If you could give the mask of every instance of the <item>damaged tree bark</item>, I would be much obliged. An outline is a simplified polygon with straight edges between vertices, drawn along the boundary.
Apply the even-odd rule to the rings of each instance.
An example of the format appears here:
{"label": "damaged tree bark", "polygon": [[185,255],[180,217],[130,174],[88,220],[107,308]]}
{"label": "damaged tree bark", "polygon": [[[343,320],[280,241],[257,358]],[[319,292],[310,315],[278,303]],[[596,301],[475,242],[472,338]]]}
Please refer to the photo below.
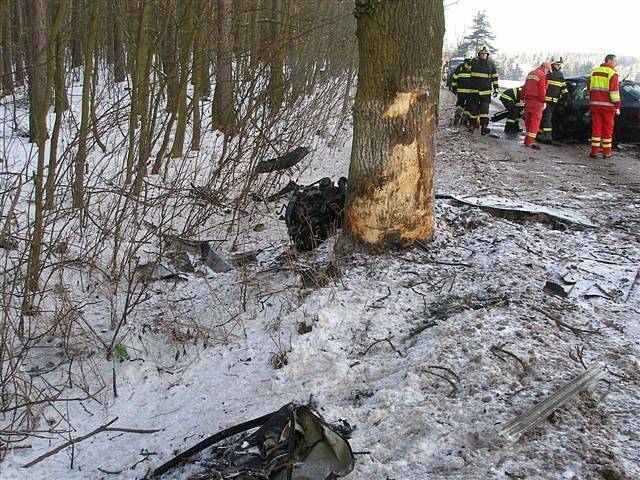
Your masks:
{"label": "damaged tree bark", "polygon": [[355,11],[359,52],[359,75],[354,107],[354,132],[349,174],[349,188],[346,211],[346,236],[371,245],[386,247],[403,247],[420,240],[430,239],[434,232],[434,164],[441,55],[444,30],[444,12],[442,0],[357,0]]}

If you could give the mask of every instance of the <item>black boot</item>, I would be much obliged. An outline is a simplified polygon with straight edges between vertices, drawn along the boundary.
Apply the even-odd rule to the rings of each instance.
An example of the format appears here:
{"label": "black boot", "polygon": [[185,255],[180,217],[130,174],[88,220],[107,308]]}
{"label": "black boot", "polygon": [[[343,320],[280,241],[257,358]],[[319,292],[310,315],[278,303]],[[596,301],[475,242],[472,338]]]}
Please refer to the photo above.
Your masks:
{"label": "black boot", "polygon": [[482,125],[484,126],[481,126],[481,135],[486,135],[490,133],[491,131],[491,129],[486,126]]}
{"label": "black boot", "polygon": [[540,143],[549,145],[550,143],[551,145],[551,140],[547,134],[545,133],[539,133],[537,136],[537,141]]}
{"label": "black boot", "polygon": [[504,133],[507,134],[512,135],[516,133],[517,133],[517,131],[515,125],[512,123],[509,122],[505,124]]}

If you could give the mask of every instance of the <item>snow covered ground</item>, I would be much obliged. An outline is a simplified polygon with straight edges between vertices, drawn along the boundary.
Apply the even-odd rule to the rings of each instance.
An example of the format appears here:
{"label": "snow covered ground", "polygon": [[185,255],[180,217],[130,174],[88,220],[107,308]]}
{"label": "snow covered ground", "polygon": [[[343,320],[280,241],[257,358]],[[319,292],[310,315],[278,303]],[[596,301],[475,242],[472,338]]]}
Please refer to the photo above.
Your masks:
{"label": "snow covered ground", "polygon": [[[92,366],[99,375],[87,388],[96,394],[82,402],[61,400],[86,396],[77,385],[67,389],[59,402],[44,407],[36,435],[14,444],[1,466],[3,479],[76,479],[141,478],[151,469],[218,430],[274,410],[291,401],[306,402],[311,395],[328,421],[346,420],[355,427],[351,441],[358,460],[350,479],[640,479],[639,356],[640,284],[633,285],[640,263],[640,183],[637,152],[629,148],[614,161],[588,161],[585,147],[546,148],[538,153],[523,149],[516,140],[468,137],[447,126],[451,116],[451,94],[443,92],[437,159],[438,193],[503,198],[542,205],[588,218],[596,228],[583,230],[521,218],[497,217],[479,209],[439,199],[436,206],[438,229],[434,241],[424,247],[380,256],[333,259],[331,241],[312,253],[285,256],[289,243],[275,207],[260,211],[250,221],[264,224],[245,243],[262,248],[255,265],[219,274],[204,269],[167,281],[154,281],[146,299],[130,317],[122,343],[128,349],[128,361],[107,361],[97,348],[78,351],[74,365]],[[601,360],[609,370],[607,381],[580,395],[513,444],[500,438],[494,430],[583,371],[580,358],[587,364]],[[301,177],[304,182],[347,174],[350,144],[333,149],[319,148]],[[161,430],[150,434],[102,432],[25,470],[22,465],[70,439],[83,435],[118,417],[113,427]],[[313,289],[303,287],[299,270],[336,260],[342,274]],[[563,299],[542,292],[546,280],[568,274],[580,287]],[[109,329],[103,304],[84,308],[96,329]],[[65,362],[43,376],[53,383],[71,367]],[[54,338],[33,362],[44,362],[58,347]],[[187,478],[187,472],[176,468],[166,478]]]}

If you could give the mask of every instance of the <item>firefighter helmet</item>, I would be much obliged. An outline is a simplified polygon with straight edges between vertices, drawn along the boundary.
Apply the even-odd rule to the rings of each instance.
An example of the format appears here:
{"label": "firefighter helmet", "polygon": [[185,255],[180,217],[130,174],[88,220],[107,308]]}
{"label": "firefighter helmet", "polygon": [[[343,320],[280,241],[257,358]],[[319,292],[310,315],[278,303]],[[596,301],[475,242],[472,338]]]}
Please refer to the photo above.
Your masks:
{"label": "firefighter helmet", "polygon": [[467,60],[467,59],[471,59],[475,56],[472,50],[468,50],[464,55],[464,59]]}
{"label": "firefighter helmet", "polygon": [[562,57],[551,57],[549,61],[550,64],[557,64],[561,65],[564,63]]}
{"label": "firefighter helmet", "polygon": [[480,55],[482,53],[486,53],[488,56],[490,53],[490,52],[486,45],[484,45],[478,50],[477,54]]}

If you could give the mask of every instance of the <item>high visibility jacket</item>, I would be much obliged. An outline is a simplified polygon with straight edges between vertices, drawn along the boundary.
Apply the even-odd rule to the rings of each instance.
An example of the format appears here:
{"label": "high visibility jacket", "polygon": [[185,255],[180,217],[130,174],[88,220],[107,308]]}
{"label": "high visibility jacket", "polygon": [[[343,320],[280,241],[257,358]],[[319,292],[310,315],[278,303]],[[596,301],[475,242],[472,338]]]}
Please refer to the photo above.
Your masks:
{"label": "high visibility jacket", "polygon": [[492,91],[498,89],[498,76],[495,64],[491,60],[487,59],[483,60],[479,58],[474,58],[471,63],[471,87],[476,94],[477,92],[480,96],[491,95]]}
{"label": "high visibility jacket", "polygon": [[604,64],[603,64],[592,71],[587,84],[590,96],[590,105],[613,110],[620,108],[620,95],[618,83],[618,74],[614,69],[609,67]]}
{"label": "high visibility jacket", "polygon": [[515,88],[508,89],[504,91],[500,94],[500,99],[507,102],[511,102],[516,103],[517,106],[524,106],[524,102],[522,97],[522,93],[523,87],[513,87]]}
{"label": "high visibility jacket", "polygon": [[459,94],[469,94],[474,92],[471,88],[471,66],[470,62],[464,62],[457,66],[452,76],[452,85],[454,93]]}
{"label": "high visibility jacket", "polygon": [[568,94],[568,91],[564,77],[561,71],[551,71],[547,76],[547,81],[546,102],[557,103],[562,96]]}
{"label": "high visibility jacket", "polygon": [[532,71],[527,75],[525,83],[523,87],[522,95],[525,100],[530,99],[536,99],[542,102],[546,102],[547,78],[544,72],[539,68]]}

